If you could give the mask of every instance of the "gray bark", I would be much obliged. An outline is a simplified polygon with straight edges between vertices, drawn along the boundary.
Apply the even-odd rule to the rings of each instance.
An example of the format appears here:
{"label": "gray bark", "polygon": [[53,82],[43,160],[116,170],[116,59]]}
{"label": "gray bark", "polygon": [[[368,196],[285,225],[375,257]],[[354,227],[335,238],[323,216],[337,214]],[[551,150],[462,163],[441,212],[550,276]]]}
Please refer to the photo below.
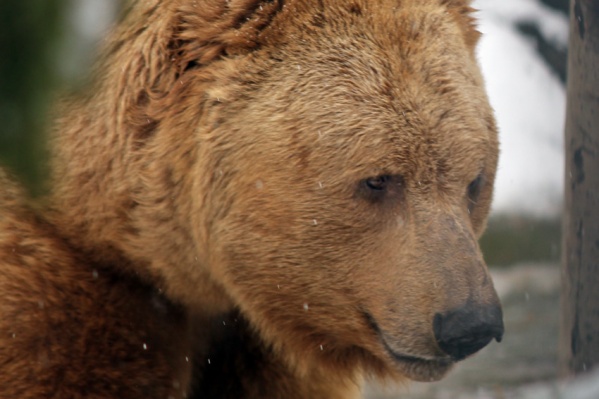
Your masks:
{"label": "gray bark", "polygon": [[562,295],[560,353],[560,367],[563,375],[573,375],[585,372],[599,365],[599,2],[595,0],[572,0],[570,12],[570,38],[569,47],[566,134],[566,170],[563,256],[562,263]]}

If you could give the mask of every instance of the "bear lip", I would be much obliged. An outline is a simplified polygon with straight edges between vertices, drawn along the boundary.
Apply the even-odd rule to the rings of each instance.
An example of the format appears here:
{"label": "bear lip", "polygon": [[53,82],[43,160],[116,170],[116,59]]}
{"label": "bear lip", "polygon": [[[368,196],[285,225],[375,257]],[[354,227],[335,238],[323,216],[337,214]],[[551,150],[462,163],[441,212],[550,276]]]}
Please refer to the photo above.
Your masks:
{"label": "bear lip", "polygon": [[399,370],[409,378],[416,381],[429,382],[440,380],[451,368],[455,362],[449,357],[424,357],[410,355],[406,355],[395,352],[388,344],[381,334],[380,338],[386,350],[389,354],[394,359]]}
{"label": "bear lip", "polygon": [[397,367],[400,372],[411,380],[425,382],[430,382],[437,381],[444,377],[454,364],[453,360],[446,358],[441,358],[433,360],[423,359],[415,357],[400,355],[394,352],[390,352],[390,354],[396,362]]}
{"label": "bear lip", "polygon": [[385,338],[385,335],[376,322],[373,316],[364,311],[362,313],[371,329],[376,333],[385,350],[393,360],[398,370],[407,377],[415,381],[430,382],[439,380],[444,377],[451,368],[455,362],[451,357],[447,356],[421,355],[405,354],[395,351],[389,344]]}

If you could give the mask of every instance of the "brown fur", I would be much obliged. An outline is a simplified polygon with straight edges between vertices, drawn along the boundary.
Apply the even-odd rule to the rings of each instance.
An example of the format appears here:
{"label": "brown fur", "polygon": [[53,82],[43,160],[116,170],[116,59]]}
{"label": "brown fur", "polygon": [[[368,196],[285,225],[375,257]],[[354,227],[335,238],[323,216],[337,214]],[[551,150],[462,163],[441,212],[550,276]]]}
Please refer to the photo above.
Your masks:
{"label": "brown fur", "polygon": [[[196,397],[346,398],[355,394],[362,375],[427,380],[440,378],[451,366],[435,342],[432,331],[432,316],[467,303],[498,304],[476,240],[483,231],[490,204],[498,152],[495,126],[473,50],[477,39],[467,0],[271,0],[147,0],[133,3],[111,38],[88,94],[64,102],[55,131],[54,179],[49,224],[31,219],[21,222],[19,216],[30,211],[8,208],[9,223],[24,223],[18,234],[4,234],[3,240],[43,240],[38,249],[47,253],[31,273],[50,279],[50,295],[57,295],[65,285],[64,298],[102,298],[110,288],[136,305],[145,322],[122,335],[123,353],[138,353],[141,330],[158,336],[163,353],[194,351]],[[166,360],[141,357],[125,369],[104,369],[101,362],[91,366],[108,373],[115,383],[135,386],[152,374],[157,398],[169,389],[166,379],[188,380],[185,369],[168,369]],[[100,310],[81,302],[76,320],[57,325],[30,320],[22,328],[31,332],[73,330],[70,326],[106,323],[107,332],[131,316],[132,307]],[[154,295],[153,288],[164,293],[166,307],[182,306],[186,316],[169,325],[150,305],[137,304]],[[369,191],[363,181],[380,175],[389,176],[390,184],[383,197]],[[0,288],[0,293],[33,297],[40,291],[21,284]],[[20,297],[8,302],[15,313],[28,314],[31,300]],[[99,289],[89,273],[98,264],[107,269]],[[34,356],[31,337],[13,349]],[[389,351],[420,358],[417,362],[396,360]],[[51,273],[62,269],[88,277],[67,278]],[[481,175],[480,192],[468,193],[468,186]],[[2,268],[22,268],[26,260],[18,258]],[[80,384],[92,377],[72,369]],[[69,292],[79,280],[86,294]],[[58,366],[68,369],[67,357],[56,357]],[[99,350],[108,359],[115,355],[103,344]],[[59,373],[47,378],[60,387]],[[69,397],[88,397],[74,388]],[[58,342],[53,350],[65,350],[65,342]],[[143,397],[127,391],[118,397]],[[59,310],[45,312],[65,318]],[[188,329],[193,340],[187,347]],[[17,270],[11,279],[22,279]]]}
{"label": "brown fur", "polygon": [[[183,310],[172,304],[153,288],[82,258],[59,238],[54,228],[23,204],[23,194],[0,172],[0,256],[1,262],[0,299],[0,398],[183,398],[189,385],[191,363],[184,358],[191,358],[188,324]],[[122,376],[136,376],[131,379]]]}

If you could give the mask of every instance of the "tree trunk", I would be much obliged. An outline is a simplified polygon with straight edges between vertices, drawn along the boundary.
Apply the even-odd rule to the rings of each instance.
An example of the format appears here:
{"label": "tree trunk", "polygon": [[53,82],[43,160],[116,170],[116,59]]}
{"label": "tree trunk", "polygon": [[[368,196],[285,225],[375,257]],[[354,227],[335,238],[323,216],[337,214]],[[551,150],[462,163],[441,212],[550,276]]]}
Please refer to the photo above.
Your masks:
{"label": "tree trunk", "polygon": [[568,100],[566,124],[566,164],[565,211],[563,224],[564,246],[562,265],[562,294],[560,353],[560,367],[563,375],[576,375],[587,371],[599,365],[599,2],[595,0],[571,0],[568,75]]}

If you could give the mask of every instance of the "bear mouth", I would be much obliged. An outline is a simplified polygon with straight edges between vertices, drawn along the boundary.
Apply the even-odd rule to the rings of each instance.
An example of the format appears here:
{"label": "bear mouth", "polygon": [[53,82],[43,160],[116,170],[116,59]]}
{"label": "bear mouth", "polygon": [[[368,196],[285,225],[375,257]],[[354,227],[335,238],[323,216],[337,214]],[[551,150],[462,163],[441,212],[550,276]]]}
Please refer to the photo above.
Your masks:
{"label": "bear mouth", "polygon": [[444,377],[451,368],[455,364],[455,360],[448,356],[431,356],[407,354],[401,353],[394,350],[387,340],[384,333],[378,325],[373,317],[368,312],[363,312],[365,318],[368,324],[376,334],[383,346],[386,352],[393,361],[396,369],[408,378],[415,381],[428,382],[437,381]]}
{"label": "bear mouth", "polygon": [[379,334],[380,340],[385,348],[386,352],[392,357],[399,371],[407,377],[415,381],[428,382],[437,381],[444,377],[451,368],[455,362],[449,357],[428,357],[402,354],[397,352],[392,349],[383,336]]}

